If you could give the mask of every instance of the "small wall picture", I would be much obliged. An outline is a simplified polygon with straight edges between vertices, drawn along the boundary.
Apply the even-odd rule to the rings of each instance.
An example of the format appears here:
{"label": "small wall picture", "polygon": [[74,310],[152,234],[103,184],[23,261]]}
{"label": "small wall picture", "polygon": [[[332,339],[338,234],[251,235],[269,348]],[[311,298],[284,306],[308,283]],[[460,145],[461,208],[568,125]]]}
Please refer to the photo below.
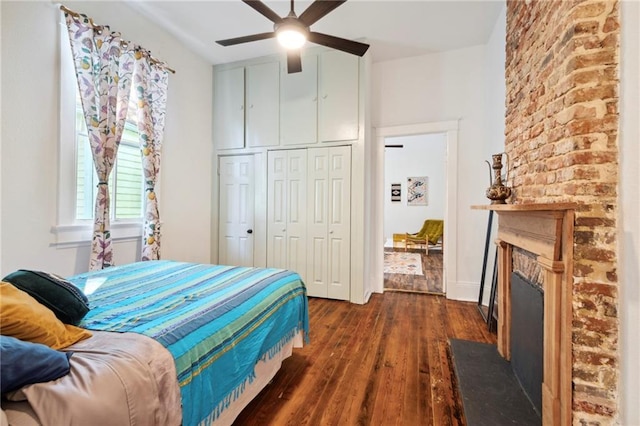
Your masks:
{"label": "small wall picture", "polygon": [[427,205],[427,187],[428,177],[408,177],[407,180],[407,204],[411,206],[423,206]]}
{"label": "small wall picture", "polygon": [[400,202],[401,200],[401,184],[399,183],[392,183],[391,186],[391,202]]}

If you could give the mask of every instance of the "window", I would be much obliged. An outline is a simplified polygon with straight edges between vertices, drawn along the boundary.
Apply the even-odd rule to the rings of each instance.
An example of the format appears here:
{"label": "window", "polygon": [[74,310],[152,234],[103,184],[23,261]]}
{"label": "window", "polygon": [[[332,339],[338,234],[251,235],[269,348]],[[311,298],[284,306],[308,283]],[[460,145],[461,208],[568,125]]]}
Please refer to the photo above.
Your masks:
{"label": "window", "polygon": [[[139,146],[136,116],[137,104],[134,99],[135,94],[132,89],[125,127],[118,152],[116,162],[109,178],[109,193],[111,202],[110,211],[112,220],[129,219],[141,219],[143,212],[143,183],[142,160]],[[89,220],[93,218],[98,179],[93,164],[82,107],[79,95],[76,90],[76,111],[75,118],[76,140],[76,201],[75,216],[76,220]]]}
{"label": "window", "polygon": [[[95,195],[97,181],[78,94],[77,83],[64,15],[62,12],[60,18],[60,91],[60,127],[58,158],[58,211],[56,223],[52,228],[53,244],[66,245],[87,244],[92,238]],[[111,205],[111,235],[113,240],[127,240],[136,239],[142,236],[143,195],[143,175],[136,120],[137,103],[131,100],[127,121],[114,168],[111,173],[109,182]]]}

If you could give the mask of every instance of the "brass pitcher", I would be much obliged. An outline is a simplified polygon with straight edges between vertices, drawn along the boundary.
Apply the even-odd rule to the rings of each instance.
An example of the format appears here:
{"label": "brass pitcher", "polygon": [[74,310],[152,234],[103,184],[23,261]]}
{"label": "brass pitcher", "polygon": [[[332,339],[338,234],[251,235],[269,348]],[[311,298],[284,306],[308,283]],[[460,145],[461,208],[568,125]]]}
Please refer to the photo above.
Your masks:
{"label": "brass pitcher", "polygon": [[[506,152],[496,154],[492,155],[493,165],[486,160],[485,161],[489,166],[489,180],[490,186],[486,191],[486,196],[491,200],[491,204],[506,204],[506,199],[510,196],[512,191],[511,188],[503,184],[501,172],[503,166],[502,161],[502,156],[505,156],[507,163],[507,171],[505,177],[506,182],[508,175],[508,157]],[[491,169],[493,169],[493,183],[491,180]]]}

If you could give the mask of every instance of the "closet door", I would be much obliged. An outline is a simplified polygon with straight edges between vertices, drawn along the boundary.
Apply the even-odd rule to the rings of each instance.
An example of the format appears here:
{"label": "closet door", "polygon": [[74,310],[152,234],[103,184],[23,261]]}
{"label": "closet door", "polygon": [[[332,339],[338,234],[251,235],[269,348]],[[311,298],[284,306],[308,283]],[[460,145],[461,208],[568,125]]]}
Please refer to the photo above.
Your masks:
{"label": "closet door", "polygon": [[219,190],[219,259],[218,264],[244,266],[254,266],[254,241],[253,237],[255,200],[254,161],[253,155],[223,157],[219,158],[220,185]]}
{"label": "closet door", "polygon": [[307,191],[309,195],[308,222],[308,267],[306,284],[310,296],[323,297],[342,300],[349,300],[350,294],[350,198],[351,150],[349,146],[343,147],[321,148],[308,149],[308,182]]}
{"label": "closet door", "polygon": [[306,269],[306,193],[306,174],[307,158],[305,149],[297,149],[293,150],[268,151],[268,196],[267,266],[292,270],[298,273],[305,279]]}

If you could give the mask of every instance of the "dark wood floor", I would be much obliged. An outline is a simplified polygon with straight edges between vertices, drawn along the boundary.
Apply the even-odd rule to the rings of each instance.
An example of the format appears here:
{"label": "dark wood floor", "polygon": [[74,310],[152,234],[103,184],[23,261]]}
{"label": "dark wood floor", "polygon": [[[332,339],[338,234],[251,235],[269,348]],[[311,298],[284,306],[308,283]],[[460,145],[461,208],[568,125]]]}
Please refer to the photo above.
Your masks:
{"label": "dark wood floor", "polygon": [[396,292],[387,292],[383,294],[374,294],[367,305],[356,305],[345,302],[311,298],[309,302],[311,333],[311,343],[304,348],[295,350],[271,383],[240,415],[233,425],[465,425],[461,401],[457,390],[448,338],[456,338],[495,344],[495,335],[489,333],[476,308],[475,303],[447,301],[443,296]]}
{"label": "dark wood floor", "polygon": [[[423,275],[417,275],[384,273],[384,286],[385,290],[416,292],[436,294],[443,294],[443,255],[441,250],[430,250],[428,256],[423,249],[408,249],[409,252],[420,253],[421,256]],[[392,251],[405,252],[405,248],[386,248],[385,251]]]}

